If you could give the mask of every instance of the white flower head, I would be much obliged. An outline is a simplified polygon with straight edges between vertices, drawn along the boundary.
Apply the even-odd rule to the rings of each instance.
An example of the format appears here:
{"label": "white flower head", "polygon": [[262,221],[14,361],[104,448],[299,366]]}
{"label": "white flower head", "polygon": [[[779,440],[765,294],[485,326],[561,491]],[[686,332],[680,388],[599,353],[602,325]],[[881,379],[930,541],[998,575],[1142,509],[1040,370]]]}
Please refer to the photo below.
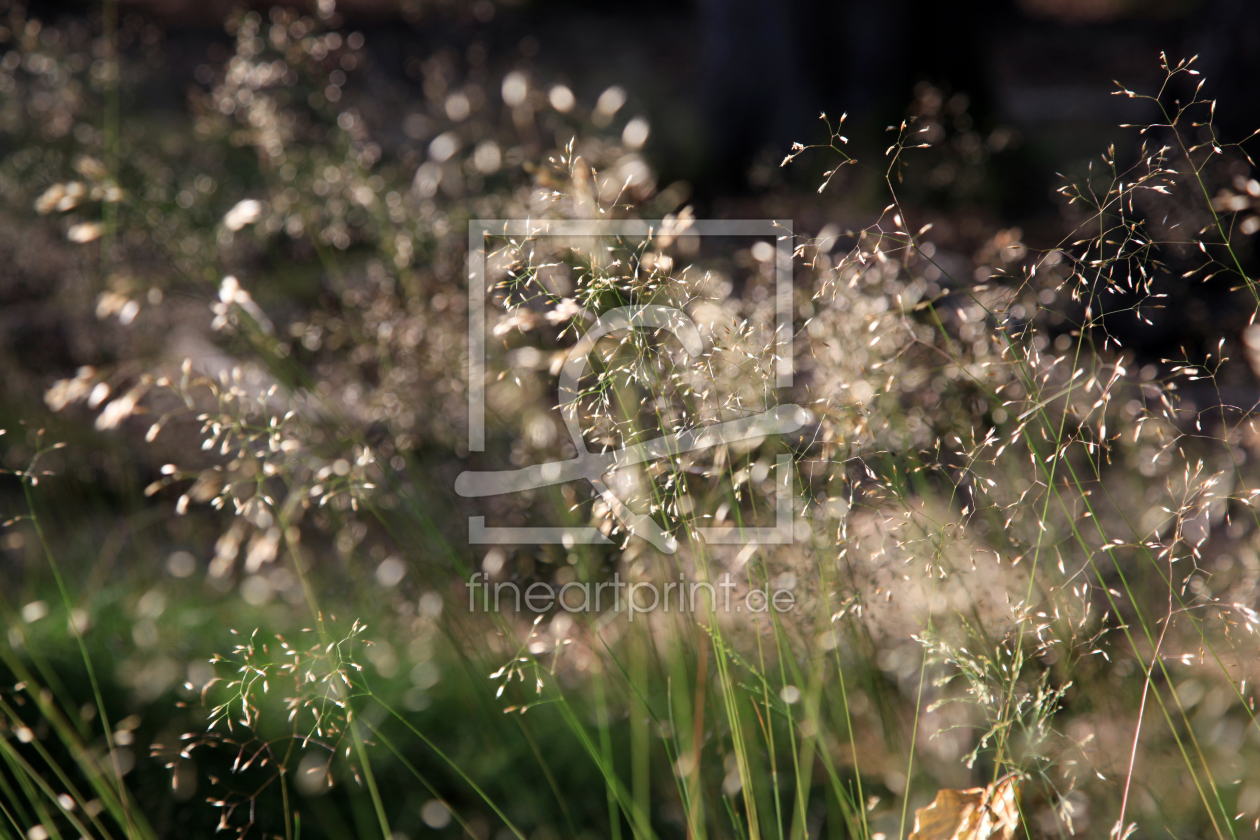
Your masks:
{"label": "white flower head", "polygon": [[262,203],[253,199],[246,199],[239,202],[224,216],[223,223],[227,229],[234,232],[240,230],[247,225],[255,223],[261,218],[263,211]]}

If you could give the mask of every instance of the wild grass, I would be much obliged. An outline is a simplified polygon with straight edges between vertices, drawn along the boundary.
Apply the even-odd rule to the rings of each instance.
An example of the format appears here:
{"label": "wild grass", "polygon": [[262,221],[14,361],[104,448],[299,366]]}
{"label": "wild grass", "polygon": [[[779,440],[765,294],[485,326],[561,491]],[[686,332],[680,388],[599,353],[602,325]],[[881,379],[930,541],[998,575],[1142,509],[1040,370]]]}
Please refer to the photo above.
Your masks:
{"label": "wild grass", "polygon": [[[235,20],[236,53],[204,71],[186,132],[136,120],[93,129],[88,102],[123,102],[144,68],[123,58],[107,73],[81,56],[157,37],[130,18],[112,36],[38,26],[10,8],[0,88],[8,92],[3,191],[30,214],[14,224],[56,232],[78,266],[84,338],[116,350],[39,384],[49,427],[9,425],[14,511],[4,548],[23,561],[1,603],[9,633],[0,655],[16,686],[0,695],[0,836],[364,836],[708,838],[906,837],[939,789],[1016,783],[1021,836],[1230,835],[1260,826],[1260,778],[1252,764],[1257,570],[1254,316],[1217,323],[1199,344],[1158,359],[1126,346],[1186,283],[1199,283],[1249,315],[1257,304],[1251,247],[1260,195],[1245,148],[1219,143],[1193,62],[1164,63],[1164,89],[1138,93],[1159,117],[1064,182],[1062,238],[1035,243],[1013,226],[968,234],[946,214],[905,198],[918,167],[977,166],[978,134],[946,123],[927,90],[879,162],[852,157],[840,122],[824,121],[825,142],[794,147],[786,163],[824,160],[820,202],[859,189],[886,194],[863,225],[792,235],[794,387],[775,388],[774,242],[706,242],[687,234],[693,215],[678,191],[656,185],[623,93],[583,106],[521,75],[436,55],[422,69],[427,102],[402,121],[354,78],[372,59],[366,39],[283,9]],[[448,492],[461,469],[527,465],[574,455],[558,410],[556,375],[568,349],[601,312],[647,303],[685,310],[706,340],[696,357],[665,330],[623,330],[598,341],[574,404],[587,447],[613,449],[796,402],[813,415],[803,432],[688,452],[605,477],[618,499],[663,524],[679,545],[668,555],[629,535],[605,496],[571,484],[466,504]],[[665,218],[665,226],[642,238],[487,237],[491,323],[486,454],[466,452],[465,222],[486,218]],[[702,598],[696,611],[470,612],[467,580],[476,571],[492,583],[737,582],[730,602]],[[57,501],[81,457],[121,436],[146,489],[125,496],[127,573],[108,570],[85,511]],[[598,527],[608,546],[469,547],[464,518],[474,511],[500,524]],[[791,544],[713,545],[698,530],[768,525],[781,482],[793,488]],[[751,589],[791,591],[792,609],[751,610]]]}

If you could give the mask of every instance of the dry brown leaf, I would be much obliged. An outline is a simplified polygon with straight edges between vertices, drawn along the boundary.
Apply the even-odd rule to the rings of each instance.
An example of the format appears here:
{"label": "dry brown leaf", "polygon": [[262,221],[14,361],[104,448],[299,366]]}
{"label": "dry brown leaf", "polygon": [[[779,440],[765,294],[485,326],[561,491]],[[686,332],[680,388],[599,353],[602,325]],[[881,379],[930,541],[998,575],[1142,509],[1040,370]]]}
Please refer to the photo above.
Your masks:
{"label": "dry brown leaf", "polygon": [[942,789],[930,805],[917,810],[914,830],[908,840],[1012,840],[1019,825],[1018,794],[1018,776],[1009,774],[986,787],[963,790]]}

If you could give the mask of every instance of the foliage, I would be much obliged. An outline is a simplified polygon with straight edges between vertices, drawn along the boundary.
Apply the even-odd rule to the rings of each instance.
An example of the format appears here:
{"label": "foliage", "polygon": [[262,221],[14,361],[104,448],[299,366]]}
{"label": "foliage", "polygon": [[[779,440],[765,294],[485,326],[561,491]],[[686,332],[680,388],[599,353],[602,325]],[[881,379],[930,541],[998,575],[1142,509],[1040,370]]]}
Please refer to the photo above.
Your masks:
{"label": "foliage", "polygon": [[[1165,359],[1146,359],[1122,343],[1188,281],[1216,284],[1242,312],[1259,304],[1249,248],[1259,191],[1244,149],[1219,143],[1192,62],[1164,63],[1165,89],[1141,94],[1160,115],[1129,150],[1110,150],[1062,187],[1062,235],[1034,244],[1015,226],[972,232],[913,196],[920,161],[977,173],[979,136],[943,128],[940,96],[924,89],[878,166],[851,158],[838,120],[821,145],[796,145],[784,163],[828,157],[818,204],[846,190],[883,192],[861,225],[782,234],[792,252],[793,388],[776,389],[775,243],[701,244],[682,191],[659,187],[641,152],[648,128],[616,87],[585,111],[566,86],[543,87],[522,72],[438,54],[424,62],[421,106],[374,87],[368,39],[279,7],[233,19],[234,53],[201,71],[186,121],[165,122],[137,105],[156,30],[131,18],[110,35],[40,25],[12,7],[2,33],[4,235],[45,244],[5,285],[64,313],[75,351],[13,369],[7,429],[5,640],[0,655],[16,686],[0,695],[0,837],[121,836],[409,836],[428,831],[504,836],[905,837],[918,807],[1001,791],[1027,836],[1128,835],[1134,827],[1225,836],[1260,815],[1260,779],[1252,763],[1257,571],[1253,408],[1260,328],[1251,324]],[[505,468],[573,457],[576,443],[613,450],[792,404],[810,409],[800,433],[733,442],[617,469],[601,487],[540,488],[473,506],[448,492],[465,466]],[[486,454],[466,451],[466,223],[482,218],[666,220],[642,237],[487,236],[491,331]],[[481,612],[466,582],[474,571],[492,583],[735,582],[735,607],[704,597],[689,611]],[[666,330],[623,330],[592,343],[592,368],[572,402],[559,400],[554,382],[570,346],[602,314],[632,304],[686,311],[708,343],[698,356]],[[608,544],[480,549],[466,544],[466,517],[475,510],[495,522],[596,527]],[[792,488],[791,544],[756,547],[710,541],[700,528],[739,531],[773,515],[781,483]],[[627,521],[648,515],[664,523],[678,550],[660,552],[628,533]],[[753,588],[791,591],[793,609],[742,610]],[[568,438],[559,409],[580,419],[583,441]],[[251,632],[226,656],[228,626]]]}

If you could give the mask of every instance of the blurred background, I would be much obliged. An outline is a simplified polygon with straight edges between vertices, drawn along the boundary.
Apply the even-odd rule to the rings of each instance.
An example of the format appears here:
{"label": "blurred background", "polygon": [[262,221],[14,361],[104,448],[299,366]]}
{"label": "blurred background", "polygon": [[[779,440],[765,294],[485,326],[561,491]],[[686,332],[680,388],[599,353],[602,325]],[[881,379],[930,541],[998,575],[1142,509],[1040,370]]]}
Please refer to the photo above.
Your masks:
{"label": "blurred background", "polygon": [[[819,230],[829,222],[851,223],[870,195],[851,188],[831,201],[804,201],[820,168],[779,167],[792,142],[818,143],[827,136],[817,114],[847,114],[846,131],[854,157],[882,155],[888,128],[908,117],[931,118],[956,152],[914,187],[914,197],[956,216],[961,225],[1001,219],[1048,241],[1061,229],[1060,197],[1055,192],[1063,178],[1117,142],[1122,155],[1136,142],[1134,132],[1119,126],[1158,121],[1154,103],[1115,96],[1118,81],[1134,90],[1156,90],[1163,80],[1157,57],[1196,58],[1218,104],[1214,124],[1222,142],[1241,142],[1260,125],[1260,105],[1252,89],[1260,71],[1260,9],[1244,0],[975,0],[945,5],[915,0],[868,4],[731,0],[686,3],[343,1],[291,8],[315,13],[331,27],[359,31],[371,45],[368,60],[354,72],[353,87],[391,107],[376,115],[373,127],[409,163],[424,151],[437,125],[415,116],[434,89],[433,74],[467,81],[492,101],[501,98],[492,81],[514,71],[541,85],[563,85],[588,109],[611,86],[624,93],[616,126],[637,115],[645,140],[642,152],[660,185],[701,216],[792,215],[804,229]],[[285,4],[244,4],[218,0],[120,0],[116,12],[147,32],[130,51],[153,64],[127,106],[130,119],[177,118],[186,113],[189,91],[208,88],[212,67],[230,53],[232,38],[223,25],[235,13]],[[98,4],[85,1],[30,3],[31,14],[50,20],[100,21]],[[1159,329],[1128,337],[1158,354],[1184,340],[1185,319],[1158,316]],[[1222,303],[1207,289],[1188,302],[1198,316],[1219,315]],[[1181,78],[1169,93],[1188,97],[1192,87]]]}
{"label": "blurred background", "polygon": [[[1244,0],[980,0],[948,4],[903,0],[881,3],[727,0],[674,3],[489,2],[469,3],[393,0],[338,0],[332,20],[363,32],[373,45],[369,85],[420,98],[423,63],[445,53],[470,61],[531,70],[540,77],[567,84],[582,101],[593,100],[610,85],[622,86],[653,127],[648,156],[663,179],[687,181],[705,205],[774,186],[779,162],[792,142],[816,139],[818,112],[846,112],[866,130],[900,122],[918,84],[932,85],[962,108],[985,137],[1000,126],[1011,133],[1003,145],[1022,149],[1008,177],[1037,178],[1046,189],[999,188],[1000,210],[1033,213],[1050,193],[1054,172],[1119,138],[1117,123],[1146,120],[1144,107],[1112,96],[1117,79],[1132,87],[1160,82],[1156,56],[1199,57],[1198,67],[1213,83],[1222,138],[1234,142],[1253,132],[1260,108],[1251,92],[1260,58],[1260,11]],[[270,8],[271,4],[202,0],[119,0],[120,14],[137,13],[162,30],[163,72],[147,81],[145,104],[182,113],[198,66],[231,44],[222,24],[234,10]],[[47,20],[98,15],[97,3],[31,2],[31,13]]]}

